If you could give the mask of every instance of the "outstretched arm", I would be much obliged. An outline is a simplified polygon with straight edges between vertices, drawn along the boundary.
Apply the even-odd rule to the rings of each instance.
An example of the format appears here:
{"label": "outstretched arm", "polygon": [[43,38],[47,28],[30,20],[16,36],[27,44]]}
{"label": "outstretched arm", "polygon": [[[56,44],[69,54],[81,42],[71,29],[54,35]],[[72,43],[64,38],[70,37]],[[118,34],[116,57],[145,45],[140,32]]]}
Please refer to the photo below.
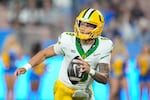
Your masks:
{"label": "outstretched arm", "polygon": [[32,67],[34,67],[42,62],[46,59],[52,56],[56,55],[54,51],[54,47],[52,46],[47,48],[43,50],[42,50],[39,52],[34,56],[33,56],[29,62],[30,63]]}
{"label": "outstretched arm", "polygon": [[56,55],[54,49],[54,48],[55,47],[51,46],[47,48],[43,50],[42,50],[36,54],[36,55],[32,57],[28,64],[24,65],[22,68],[18,68],[15,72],[16,77],[17,76],[21,74],[23,74],[30,68],[34,67],[42,62],[46,59],[52,56]]}

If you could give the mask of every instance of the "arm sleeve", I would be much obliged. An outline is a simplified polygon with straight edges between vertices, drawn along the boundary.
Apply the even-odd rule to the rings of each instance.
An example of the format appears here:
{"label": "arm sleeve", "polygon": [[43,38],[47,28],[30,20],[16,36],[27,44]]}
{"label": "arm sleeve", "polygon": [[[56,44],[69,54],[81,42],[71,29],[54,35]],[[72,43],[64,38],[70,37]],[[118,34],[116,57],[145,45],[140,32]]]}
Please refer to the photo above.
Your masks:
{"label": "arm sleeve", "polygon": [[106,51],[105,49],[101,57],[100,58],[99,63],[105,63],[110,64],[111,54],[111,53],[113,49],[113,44],[110,40],[108,47],[107,45]]}
{"label": "arm sleeve", "polygon": [[63,32],[58,38],[58,40],[56,44],[54,44],[54,50],[56,54],[64,55],[63,46],[63,40],[62,36]]}

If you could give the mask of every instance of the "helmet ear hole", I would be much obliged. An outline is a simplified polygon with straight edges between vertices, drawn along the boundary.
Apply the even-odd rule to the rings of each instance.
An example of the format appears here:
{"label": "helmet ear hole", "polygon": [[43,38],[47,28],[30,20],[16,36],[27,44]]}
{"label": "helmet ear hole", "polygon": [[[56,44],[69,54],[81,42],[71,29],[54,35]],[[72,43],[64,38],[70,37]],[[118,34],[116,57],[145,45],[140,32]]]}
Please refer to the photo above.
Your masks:
{"label": "helmet ear hole", "polygon": [[81,21],[79,19],[78,23],[78,27],[80,27]]}

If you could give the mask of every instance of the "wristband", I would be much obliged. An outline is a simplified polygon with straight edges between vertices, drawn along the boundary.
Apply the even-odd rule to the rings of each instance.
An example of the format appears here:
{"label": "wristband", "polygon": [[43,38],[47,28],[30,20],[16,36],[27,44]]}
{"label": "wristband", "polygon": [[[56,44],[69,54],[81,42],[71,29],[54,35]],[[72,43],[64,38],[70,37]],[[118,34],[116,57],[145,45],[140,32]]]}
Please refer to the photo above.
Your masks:
{"label": "wristband", "polygon": [[26,71],[32,68],[31,64],[28,63],[24,65],[23,68],[27,69],[26,70]]}
{"label": "wristband", "polygon": [[94,76],[96,72],[95,70],[91,68],[89,74],[92,76]]}

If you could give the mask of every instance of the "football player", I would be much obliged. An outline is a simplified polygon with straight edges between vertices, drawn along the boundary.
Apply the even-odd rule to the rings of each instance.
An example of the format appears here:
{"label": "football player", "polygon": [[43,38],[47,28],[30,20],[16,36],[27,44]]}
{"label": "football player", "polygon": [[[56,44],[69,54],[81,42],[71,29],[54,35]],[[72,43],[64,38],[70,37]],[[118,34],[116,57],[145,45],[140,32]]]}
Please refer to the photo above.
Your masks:
{"label": "football player", "polygon": [[[111,52],[113,47],[113,44],[111,40],[105,37],[100,36],[103,30],[104,24],[104,18],[100,11],[99,11],[95,9],[89,8],[80,12],[79,16],[76,19],[74,27],[74,32],[63,32],[59,38],[57,43],[43,50],[42,50],[30,59],[29,63],[28,63],[21,68],[18,68],[15,73],[17,76],[24,73],[31,68],[34,67],[46,59],[46,58],[51,57],[57,55],[64,55],[64,59],[60,70],[59,76],[55,83],[54,88],[54,99],[57,100],[93,100],[93,95],[91,91],[91,83],[95,80],[100,83],[106,84],[108,82],[110,70],[109,64],[110,65]],[[78,55],[79,57],[80,58],[76,60],[76,63],[80,64],[80,69],[81,67],[80,73],[87,73],[84,75],[84,79],[81,79],[77,84],[73,84],[71,80],[69,79],[68,68],[73,58],[77,57]]]}

